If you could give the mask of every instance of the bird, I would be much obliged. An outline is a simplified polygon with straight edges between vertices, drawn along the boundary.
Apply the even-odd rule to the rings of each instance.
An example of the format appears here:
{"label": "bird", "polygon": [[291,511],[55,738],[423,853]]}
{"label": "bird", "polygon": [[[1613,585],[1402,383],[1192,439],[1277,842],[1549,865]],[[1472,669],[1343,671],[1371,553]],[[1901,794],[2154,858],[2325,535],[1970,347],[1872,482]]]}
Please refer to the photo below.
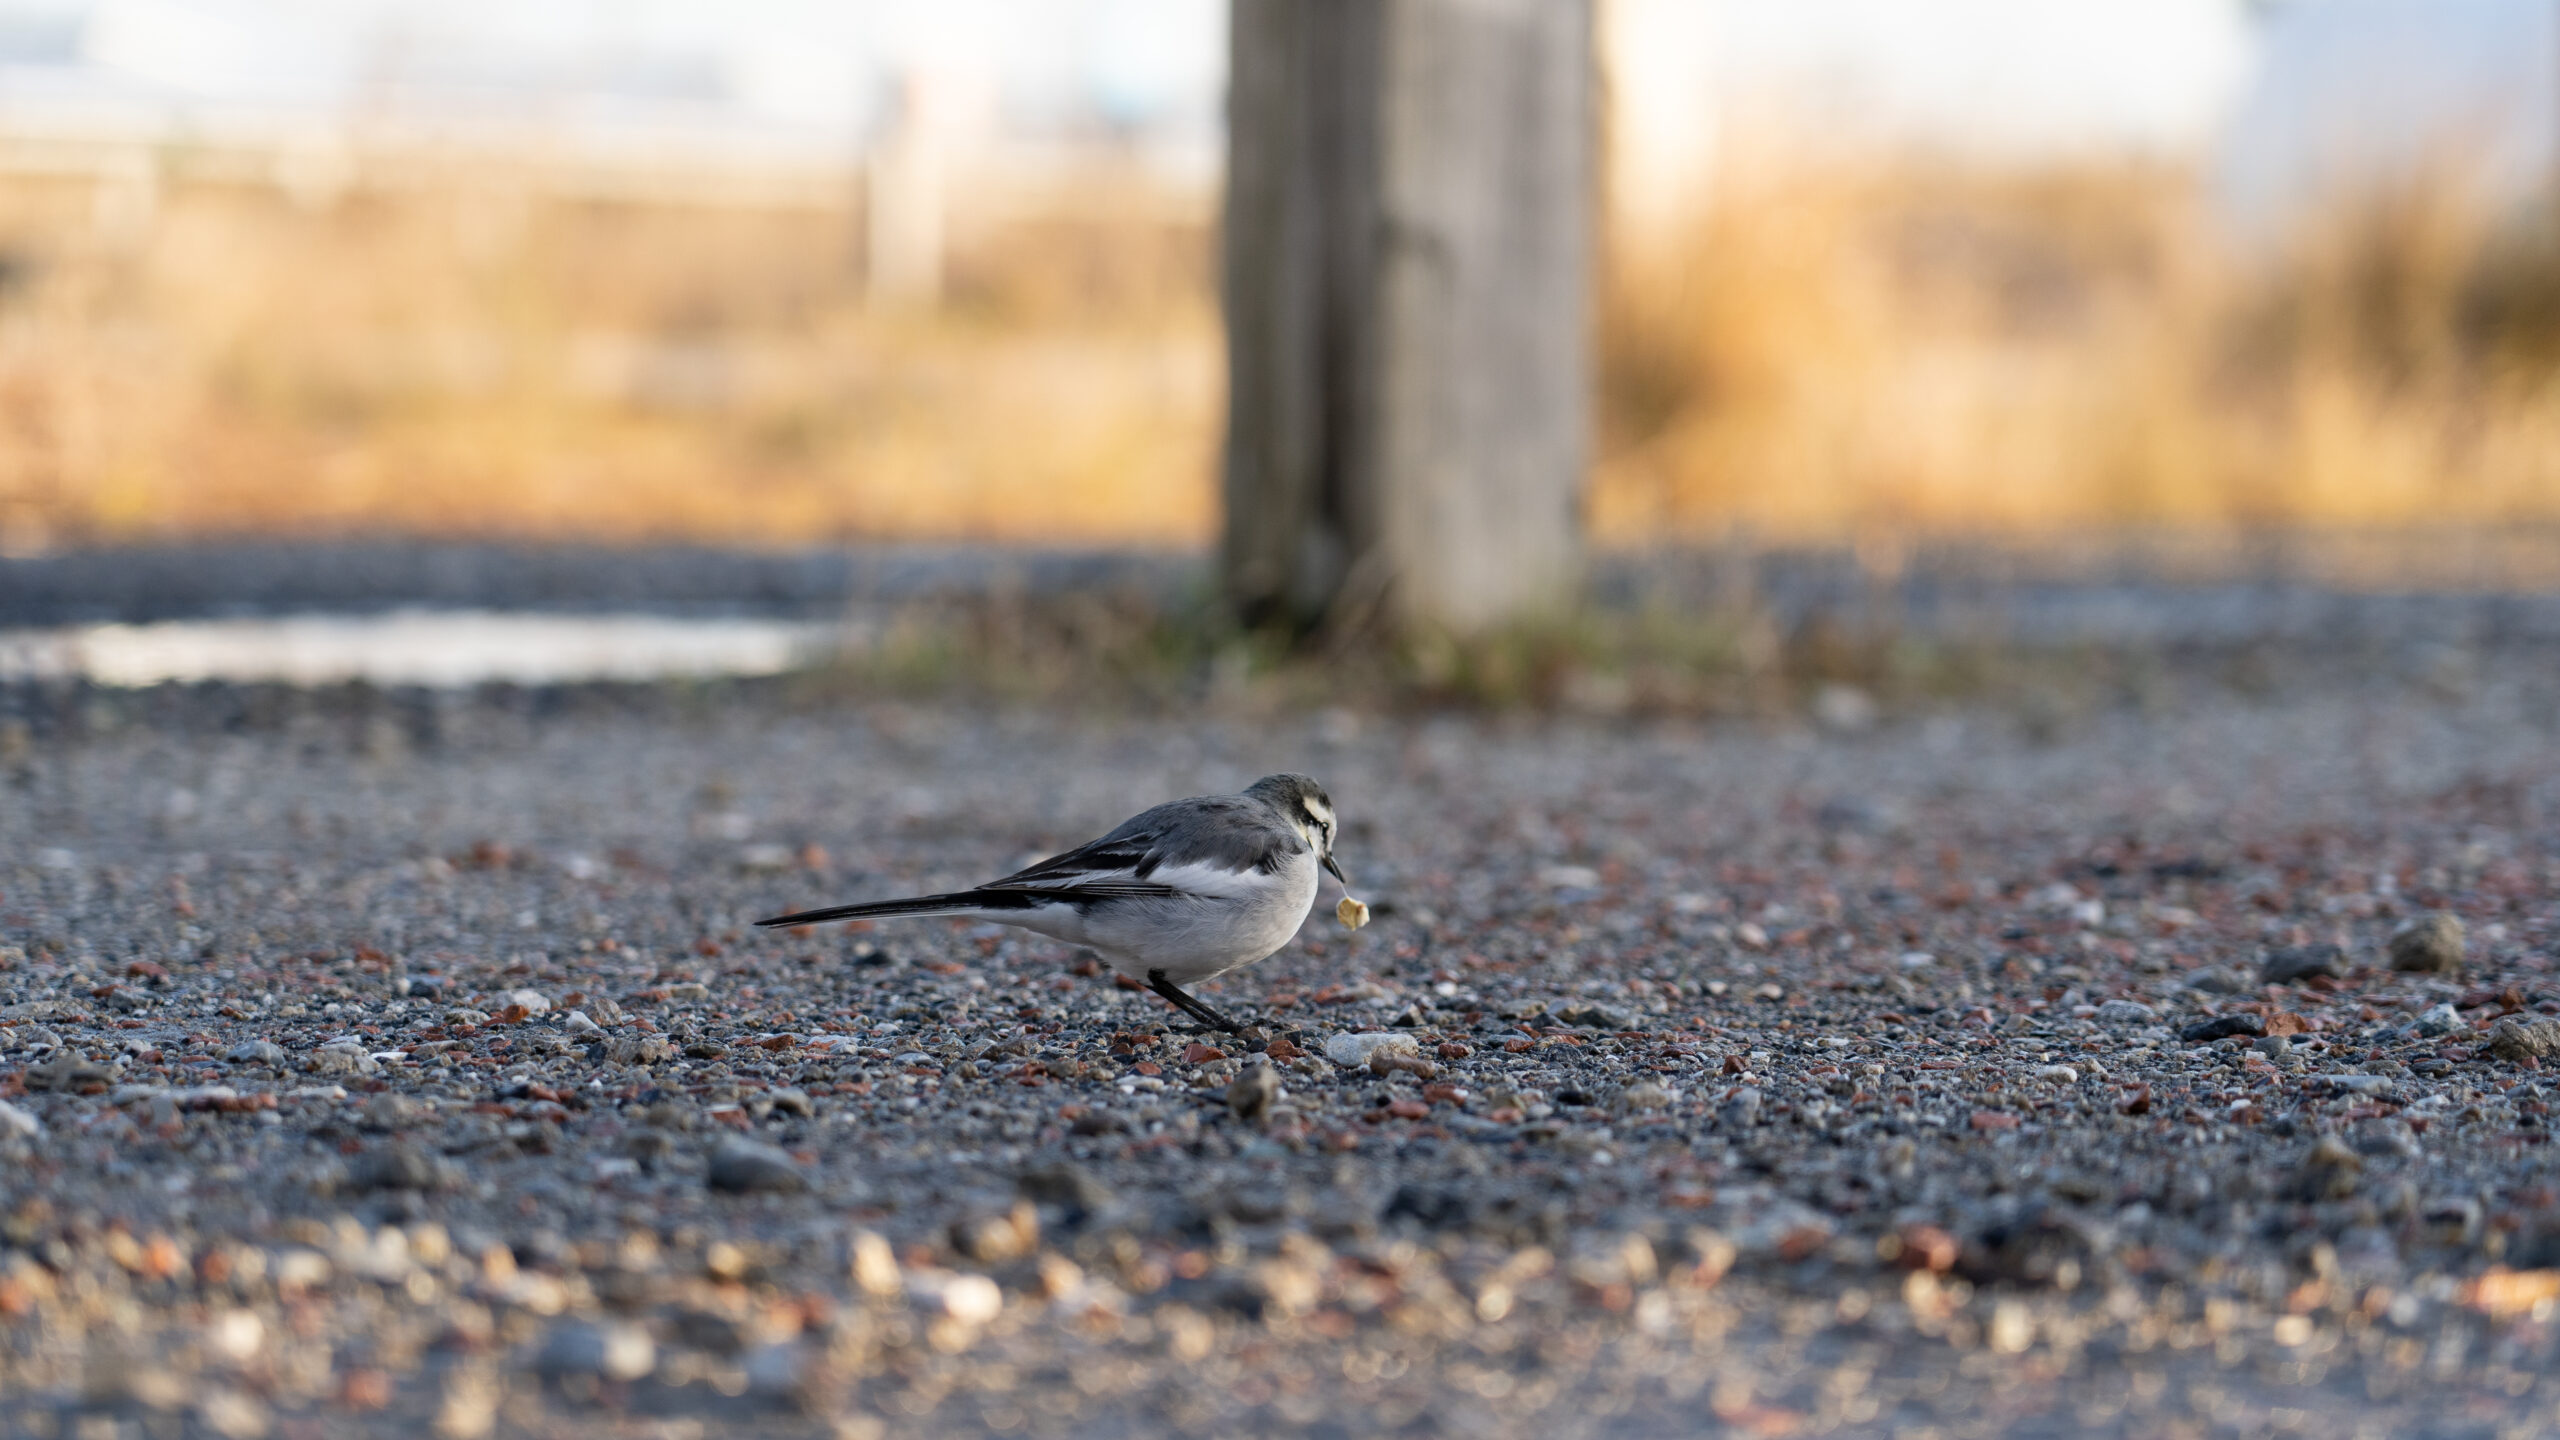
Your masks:
{"label": "bird", "polygon": [[1334,853],[1337,815],[1324,787],[1303,774],[1281,773],[1260,778],[1239,794],[1192,797],[1160,804],[1133,817],[1100,838],[970,890],[824,907],[758,920],[762,928],[893,917],[948,916],[1011,925],[1090,949],[1206,1027],[1237,1034],[1243,1028],[1182,988],[1267,958],[1293,937],[1312,909],[1320,887],[1319,868],[1349,887]]}

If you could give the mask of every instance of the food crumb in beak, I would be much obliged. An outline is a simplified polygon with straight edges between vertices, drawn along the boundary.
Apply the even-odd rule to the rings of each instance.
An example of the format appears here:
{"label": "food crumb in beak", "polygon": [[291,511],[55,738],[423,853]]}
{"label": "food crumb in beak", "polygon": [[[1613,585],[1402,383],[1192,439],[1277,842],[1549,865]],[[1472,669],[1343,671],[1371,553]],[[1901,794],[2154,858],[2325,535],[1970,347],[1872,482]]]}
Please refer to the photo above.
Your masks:
{"label": "food crumb in beak", "polygon": [[1369,919],[1369,907],[1362,901],[1346,896],[1338,904],[1335,912],[1339,921],[1347,928],[1356,930],[1366,925]]}

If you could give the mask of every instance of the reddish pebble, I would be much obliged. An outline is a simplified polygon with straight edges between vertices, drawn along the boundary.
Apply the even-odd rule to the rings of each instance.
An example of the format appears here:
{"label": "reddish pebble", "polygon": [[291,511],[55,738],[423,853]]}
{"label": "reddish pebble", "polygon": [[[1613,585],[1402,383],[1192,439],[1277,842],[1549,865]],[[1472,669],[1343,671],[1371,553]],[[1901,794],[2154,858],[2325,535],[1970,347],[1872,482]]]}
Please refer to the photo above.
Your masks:
{"label": "reddish pebble", "polygon": [[1443,1060],[1457,1060],[1468,1058],[1472,1053],[1471,1047],[1459,1042],[1444,1042],[1437,1047],[1437,1052]]}
{"label": "reddish pebble", "polygon": [[1912,1224],[1899,1231],[1899,1263],[1906,1268],[1941,1272],[1951,1269],[1959,1255],[1960,1247],[1955,1238],[1945,1230],[1927,1224]]}
{"label": "reddish pebble", "polygon": [[387,1407],[392,1398],[393,1388],[390,1378],[385,1372],[373,1369],[358,1369],[348,1373],[342,1383],[340,1399],[350,1409],[381,1409]]}
{"label": "reddish pebble", "polygon": [[1536,1049],[1536,1041],[1526,1038],[1514,1038],[1505,1041],[1503,1047],[1506,1053],[1524,1053]]}
{"label": "reddish pebble", "polygon": [[1779,1257],[1790,1262],[1803,1260],[1820,1251],[1830,1239],[1830,1232],[1826,1227],[1808,1225],[1793,1228],[1779,1239],[1777,1249]]}
{"label": "reddish pebble", "polygon": [[1194,1043],[1186,1047],[1182,1056],[1184,1063],[1191,1065],[1199,1065],[1226,1058],[1225,1052],[1206,1044]]}
{"label": "reddish pebble", "polygon": [[1972,1129],[1985,1132],[2012,1130],[2018,1127],[2021,1122],[2017,1116],[2001,1112],[1985,1110],[1975,1112],[1970,1119]]}
{"label": "reddish pebble", "polygon": [[1406,1099],[1398,1099],[1390,1103],[1386,1108],[1388,1114],[1397,1118],[1416,1120],[1429,1118],[1429,1107],[1425,1102]]}

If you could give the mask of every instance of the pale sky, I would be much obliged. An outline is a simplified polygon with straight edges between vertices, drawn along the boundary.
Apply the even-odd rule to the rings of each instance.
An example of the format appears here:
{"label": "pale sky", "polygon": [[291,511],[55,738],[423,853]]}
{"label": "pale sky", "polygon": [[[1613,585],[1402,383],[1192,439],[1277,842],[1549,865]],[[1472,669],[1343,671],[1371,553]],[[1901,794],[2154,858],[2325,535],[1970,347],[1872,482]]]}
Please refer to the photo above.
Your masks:
{"label": "pale sky", "polygon": [[[216,129],[228,115],[328,119],[351,112],[536,119],[604,139],[620,127],[848,156],[879,133],[904,75],[930,71],[942,93],[971,99],[985,134],[1038,138],[1114,132],[1207,176],[1217,160],[1226,41],[1224,0],[0,0],[0,125],[82,115],[140,127]],[[2513,178],[2546,175],[2560,118],[2560,0],[1648,0],[1602,0],[1622,162],[1638,174],[1695,175],[1733,125],[1769,118],[1807,137],[2021,155],[2114,150],[2215,154],[2236,196],[2284,197],[2312,175],[2446,150],[2448,132],[2468,136],[2488,167]]]}
{"label": "pale sky", "polygon": [[[78,31],[71,64],[182,101],[321,105],[353,96],[385,77],[505,104],[505,92],[574,89],[714,101],[775,123],[852,130],[878,106],[885,75],[916,64],[978,76],[1027,119],[1074,109],[1137,123],[1214,123],[1226,53],[1223,0],[0,0],[0,36],[67,24]],[[2191,142],[2229,97],[2245,64],[2246,28],[2237,0],[1604,0],[1649,38],[1639,51],[1664,61],[1675,83],[1723,90],[1787,90],[1850,123],[2015,145],[2067,138]]]}

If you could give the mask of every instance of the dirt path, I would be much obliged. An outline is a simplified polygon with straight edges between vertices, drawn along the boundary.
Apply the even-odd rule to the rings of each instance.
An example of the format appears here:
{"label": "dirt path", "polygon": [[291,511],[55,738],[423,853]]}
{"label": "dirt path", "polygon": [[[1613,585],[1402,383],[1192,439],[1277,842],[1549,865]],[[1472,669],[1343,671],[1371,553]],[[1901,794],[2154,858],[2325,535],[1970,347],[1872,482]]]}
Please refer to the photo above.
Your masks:
{"label": "dirt path", "polygon": [[[1197,725],[896,704],[790,713],[754,697],[535,697],[394,710],[348,701],[235,705],[230,729],[177,720],[8,739],[0,764],[0,1429],[31,1435],[561,1435],[844,1434],[2539,1434],[2559,1430],[2560,1154],[2549,1142],[2560,1007],[2560,704],[2541,666],[2488,664],[2428,690],[2317,683],[2249,700],[2172,674],[2134,705],[2059,719],[1960,709],[1862,732],[1319,716]],[[745,922],[799,905],[972,882],[1088,836],[1154,799],[1233,787],[1279,767],[1318,774],[1349,821],[1342,853],[1378,921],[1349,937],[1321,912],[1283,954],[1202,993],[1263,1020],[1281,1096],[1250,1123],[1227,1103],[1248,1045],[1179,1032],[1169,1011],[1039,939],[945,924],[765,935]],[[2394,972],[2390,936],[2438,912],[2462,923],[2459,972]],[[1402,1069],[1335,1064],[1329,1043],[1389,1031]],[[2270,951],[2302,974],[2262,986]]]}

